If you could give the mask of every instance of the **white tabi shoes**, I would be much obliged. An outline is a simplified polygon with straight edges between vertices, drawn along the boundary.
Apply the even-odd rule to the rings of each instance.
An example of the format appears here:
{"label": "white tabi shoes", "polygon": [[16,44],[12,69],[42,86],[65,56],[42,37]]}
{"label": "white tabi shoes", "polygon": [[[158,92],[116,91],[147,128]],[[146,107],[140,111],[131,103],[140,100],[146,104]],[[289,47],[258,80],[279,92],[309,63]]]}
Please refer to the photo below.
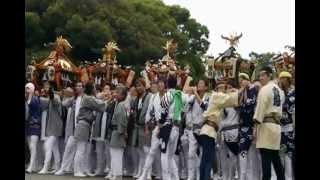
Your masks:
{"label": "white tabi shoes", "polygon": [[86,177],[88,176],[84,173],[75,173],[74,176],[77,177]]}
{"label": "white tabi shoes", "polygon": [[47,169],[43,169],[37,174],[50,174],[49,170]]}

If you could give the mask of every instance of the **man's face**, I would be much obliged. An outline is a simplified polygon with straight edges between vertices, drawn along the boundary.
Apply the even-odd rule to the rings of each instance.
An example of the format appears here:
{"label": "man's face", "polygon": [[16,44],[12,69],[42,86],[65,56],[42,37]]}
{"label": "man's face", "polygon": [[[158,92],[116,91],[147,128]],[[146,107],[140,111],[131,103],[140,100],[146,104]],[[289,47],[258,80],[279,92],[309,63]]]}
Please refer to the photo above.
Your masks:
{"label": "man's face", "polygon": [[116,100],[119,102],[123,100],[124,100],[125,97],[120,93],[122,92],[120,92],[117,90],[116,90],[114,95],[115,95]]}
{"label": "man's face", "polygon": [[226,91],[226,85],[224,84],[219,84],[217,87],[217,92],[220,92],[225,93]]}
{"label": "man's face", "polygon": [[197,85],[197,89],[198,91],[202,91],[202,92],[207,90],[206,84],[205,84],[204,80],[200,80]]}
{"label": "man's face", "polygon": [[105,94],[106,101],[107,99],[108,101],[112,99],[112,96],[111,91],[106,91]]}
{"label": "man's face", "polygon": [[137,91],[135,87],[131,87],[130,90],[130,96],[133,97],[137,97]]}
{"label": "man's face", "polygon": [[145,88],[141,83],[137,83],[136,88],[139,95],[141,95],[145,92]]}
{"label": "man's face", "polygon": [[104,92],[107,92],[111,90],[110,86],[109,85],[105,85],[103,89]]}
{"label": "man's face", "polygon": [[82,83],[77,83],[75,89],[77,94],[81,94],[83,91],[83,87]]}
{"label": "man's face", "polygon": [[283,77],[281,78],[280,79],[280,83],[282,87],[288,87],[290,83],[289,84],[289,79],[284,77]]}
{"label": "man's face", "polygon": [[151,87],[151,92],[155,94],[156,93],[158,92],[158,85],[156,84],[152,84]]}
{"label": "man's face", "polygon": [[165,86],[164,82],[160,81],[158,84],[159,91],[163,92],[165,90]]}
{"label": "man's face", "polygon": [[249,85],[249,81],[245,79],[241,78],[239,78],[240,86],[243,88]]}
{"label": "man's face", "polygon": [[44,86],[44,89],[45,93],[48,93],[50,88],[50,86],[47,82]]}
{"label": "man's face", "polygon": [[263,71],[259,73],[259,79],[262,86],[266,85],[268,83],[270,79],[266,72]]}

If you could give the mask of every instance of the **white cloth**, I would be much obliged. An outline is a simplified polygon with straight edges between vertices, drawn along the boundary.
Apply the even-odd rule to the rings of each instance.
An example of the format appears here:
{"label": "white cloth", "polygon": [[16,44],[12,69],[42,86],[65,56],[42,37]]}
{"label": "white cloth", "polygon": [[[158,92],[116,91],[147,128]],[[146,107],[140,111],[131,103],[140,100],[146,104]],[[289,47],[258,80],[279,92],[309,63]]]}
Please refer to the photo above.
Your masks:
{"label": "white cloth", "polygon": [[[168,110],[168,114],[166,118],[165,118],[167,123],[173,119],[174,111],[175,106],[173,102],[173,97],[175,90],[176,89],[169,89],[164,95],[161,99],[161,104],[162,110],[161,110],[162,112],[166,111],[166,108],[169,107]],[[183,112],[187,105],[187,94],[183,93],[181,93],[182,101],[183,106],[184,104]]]}
{"label": "white cloth", "polygon": [[28,137],[28,142],[30,153],[30,162],[28,167],[28,171],[35,171],[36,167],[35,164],[36,166],[37,150],[37,146],[39,139],[40,138],[36,135],[33,135]]}
{"label": "white cloth", "polygon": [[230,150],[225,143],[226,142],[222,142],[221,146],[221,153],[220,153],[222,173],[223,180],[229,180],[234,179],[235,172],[238,170],[238,156],[234,155]]}
{"label": "white cloth", "polygon": [[74,126],[76,126],[77,122],[77,117],[79,113],[81,103],[82,97],[83,96],[79,96],[76,98],[75,111],[75,121]]}
{"label": "white cloth", "polygon": [[96,141],[96,154],[97,158],[96,163],[96,168],[95,173],[98,174],[102,174],[106,165],[106,150],[105,152],[106,143],[103,141]]}
{"label": "white cloth", "polygon": [[154,112],[154,115],[157,122],[161,117],[161,98],[159,92],[155,94],[152,94],[152,97],[150,99],[149,105],[147,110],[145,122],[146,124],[152,117],[151,118],[150,113],[152,110],[153,108]]}
{"label": "white cloth", "polygon": [[292,159],[287,155],[289,154],[284,153],[280,153],[280,155],[282,162],[285,172],[285,179],[287,180],[291,180],[295,179],[293,178],[293,174]]}
{"label": "white cloth", "polygon": [[194,136],[192,130],[185,130],[185,132],[184,132],[187,137],[188,145],[188,152],[187,156],[188,162],[188,179],[190,180],[195,179],[200,176],[198,169],[200,168],[200,158],[197,154],[197,150],[199,146],[197,141]]}
{"label": "white cloth", "polygon": [[58,138],[55,136],[49,136],[48,139],[46,139],[44,144],[45,156],[44,164],[43,169],[47,171],[49,170],[52,157],[53,154],[54,160],[54,167],[57,171],[59,168],[61,159],[60,156],[59,147]]}
{"label": "white cloth", "polygon": [[[139,180],[146,180],[151,174],[152,166],[155,159],[158,153],[159,155],[160,153],[160,148],[159,150],[160,143],[159,139],[157,136],[159,132],[159,128],[157,125],[156,127],[152,132],[151,142],[151,146],[148,151],[143,170],[141,177],[140,176]],[[154,163],[158,163],[161,161],[157,161]]]}
{"label": "white cloth", "polygon": [[125,149],[121,148],[110,147],[111,164],[111,172],[113,176],[122,176],[123,174],[123,170],[122,172],[123,166],[123,158],[124,150]]}
{"label": "white cloth", "polygon": [[76,139],[75,141],[74,136],[69,136],[69,137],[66,144],[63,156],[63,158],[60,170],[64,171],[68,171],[68,172],[72,171],[73,168],[72,167],[75,156],[77,144],[76,143]]}
{"label": "white cloth", "polygon": [[178,127],[174,126],[172,128],[168,142],[167,149],[165,153],[161,153],[161,159],[162,175],[162,179],[171,180],[179,180],[178,166],[174,158],[177,146],[179,135],[179,131]]}
{"label": "white cloth", "polygon": [[74,174],[84,174],[87,170],[87,161],[86,163],[87,157],[86,159],[87,153],[87,142],[85,141],[80,141],[76,140],[76,152],[74,162]]}
{"label": "white cloth", "polygon": [[41,140],[44,141],[49,137],[47,137],[45,136],[46,130],[45,132],[46,128],[47,116],[47,110],[43,110],[45,111],[42,111],[41,120]]}
{"label": "white cloth", "polygon": [[142,173],[146,157],[146,154],[144,150],[144,147],[141,147],[137,148],[137,150],[139,158],[138,170],[137,177],[140,177]]}
{"label": "white cloth", "polygon": [[109,141],[106,141],[105,144],[105,157],[106,163],[104,172],[108,172],[110,169],[111,160],[110,149],[110,145]]}

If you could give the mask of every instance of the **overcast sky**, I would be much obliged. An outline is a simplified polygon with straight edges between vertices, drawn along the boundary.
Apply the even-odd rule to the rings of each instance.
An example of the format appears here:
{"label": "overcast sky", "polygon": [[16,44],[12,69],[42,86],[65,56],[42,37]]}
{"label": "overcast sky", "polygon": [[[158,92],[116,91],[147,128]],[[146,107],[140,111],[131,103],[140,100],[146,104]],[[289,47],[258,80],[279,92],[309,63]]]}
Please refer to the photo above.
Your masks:
{"label": "overcast sky", "polygon": [[209,36],[210,46],[207,52],[208,55],[213,55],[216,57],[218,53],[221,53],[229,47],[225,40],[221,39],[221,34],[228,36],[231,32],[243,33],[243,37],[241,38],[237,48],[237,50],[244,58],[248,58],[248,54],[252,51],[260,53],[267,52],[284,52],[284,45],[295,45],[295,0],[163,0],[163,2],[169,5],[177,4],[188,9],[190,11],[191,17],[196,19],[200,23],[207,26],[210,32]]}

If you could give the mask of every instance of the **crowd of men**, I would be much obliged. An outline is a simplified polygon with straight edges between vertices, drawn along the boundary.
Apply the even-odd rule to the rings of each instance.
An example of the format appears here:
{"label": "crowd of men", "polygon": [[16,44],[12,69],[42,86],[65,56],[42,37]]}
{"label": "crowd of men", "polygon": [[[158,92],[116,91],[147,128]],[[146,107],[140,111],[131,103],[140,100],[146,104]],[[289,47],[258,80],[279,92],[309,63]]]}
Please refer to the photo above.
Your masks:
{"label": "crowd of men", "polygon": [[244,73],[239,73],[239,85],[232,80],[216,81],[214,89],[209,89],[206,80],[202,79],[193,83],[183,92],[177,88],[177,77],[173,74],[169,74],[167,78],[151,83],[151,87],[147,89],[144,79],[137,79],[132,87],[128,88],[120,84],[115,87],[107,85],[99,89],[90,82],[84,84],[80,82],[75,83],[74,87],[68,87],[59,93],[55,92],[52,84],[46,82],[39,93],[31,82],[25,85],[26,104],[26,133],[27,141],[26,152],[29,152],[29,158],[26,163],[26,173],[33,173],[63,175],[71,172],[75,177],[97,176],[106,176],[105,178],[112,180],[120,179],[124,176],[131,176],[140,180],[146,180],[152,178],[166,180],[207,180],[211,179],[270,180],[273,175],[279,180],[294,180],[294,131],[295,91],[291,81],[293,76],[287,72],[281,72],[278,77],[274,77],[271,67],[264,67],[260,72],[258,80],[251,82],[248,75]]}

